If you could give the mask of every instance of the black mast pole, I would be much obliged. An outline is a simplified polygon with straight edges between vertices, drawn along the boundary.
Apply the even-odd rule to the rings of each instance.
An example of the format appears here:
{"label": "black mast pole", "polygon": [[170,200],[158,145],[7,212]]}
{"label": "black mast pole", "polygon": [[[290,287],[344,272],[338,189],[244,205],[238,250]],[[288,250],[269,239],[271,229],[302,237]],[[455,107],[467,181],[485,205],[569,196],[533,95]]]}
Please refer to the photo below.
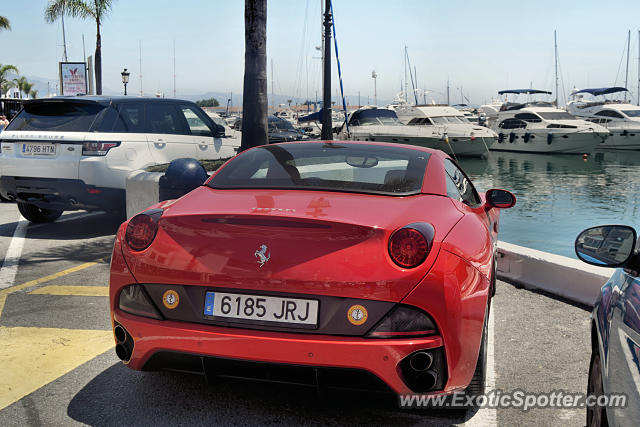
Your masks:
{"label": "black mast pole", "polygon": [[331,103],[331,22],[332,18],[331,13],[331,0],[325,0],[324,27],[324,37],[323,90],[323,106],[322,123],[321,140],[332,140],[332,126]]}

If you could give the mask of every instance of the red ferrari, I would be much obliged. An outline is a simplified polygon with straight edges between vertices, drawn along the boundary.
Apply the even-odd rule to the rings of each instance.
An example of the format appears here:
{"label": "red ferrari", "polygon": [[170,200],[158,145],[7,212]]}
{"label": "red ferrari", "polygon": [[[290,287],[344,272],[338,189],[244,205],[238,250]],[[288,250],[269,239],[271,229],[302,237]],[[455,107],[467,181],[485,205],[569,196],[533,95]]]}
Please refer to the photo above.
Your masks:
{"label": "red ferrari", "polygon": [[318,141],[266,145],[247,150],[227,162],[205,184],[177,200],[159,203],[125,222],[118,231],[112,257],[110,281],[110,305],[117,355],[128,367],[138,370],[172,369],[199,372],[209,376],[229,376],[330,387],[380,388],[397,393],[450,393],[461,391],[474,395],[484,393],[488,312],[495,282],[499,208],[513,207],[516,198],[508,191],[493,189],[480,195],[462,170],[443,152],[414,146],[368,142],[326,142]]}

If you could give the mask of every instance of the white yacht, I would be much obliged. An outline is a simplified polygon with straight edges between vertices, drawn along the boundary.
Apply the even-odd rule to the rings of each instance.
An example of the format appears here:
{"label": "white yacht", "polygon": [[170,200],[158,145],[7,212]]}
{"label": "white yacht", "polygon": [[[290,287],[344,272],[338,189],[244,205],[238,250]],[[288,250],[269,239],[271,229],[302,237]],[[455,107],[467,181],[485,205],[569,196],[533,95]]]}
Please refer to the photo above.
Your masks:
{"label": "white yacht", "polygon": [[[492,146],[490,150],[550,153],[569,153],[582,154],[591,153],[603,143],[609,135],[609,131],[598,124],[577,118],[565,111],[557,108],[552,102],[535,102],[515,103],[505,102],[497,113],[496,117],[490,118],[490,126],[498,135],[498,142]],[[551,92],[529,89],[499,91],[499,95],[508,94],[526,95],[539,94],[551,94]]]}
{"label": "white yacht", "polygon": [[[343,126],[337,138],[351,140],[393,142],[427,147],[441,150],[455,157],[483,157],[487,155],[489,146],[497,139],[493,132],[487,133],[488,129],[477,126],[479,128],[477,137],[469,131],[465,134],[461,132],[448,134],[447,130],[462,124],[447,120],[439,126],[427,116],[415,117],[406,124],[402,124],[393,108],[363,107],[350,114],[348,126]],[[470,123],[464,123],[465,127],[474,127]]]}
{"label": "white yacht", "polygon": [[[623,87],[601,88],[577,90],[571,94],[573,99],[566,105],[569,113],[605,127],[609,130],[610,135],[600,147],[609,149],[626,150],[640,150],[640,106],[635,106],[626,101],[606,99],[605,95],[629,91]],[[584,100],[585,93],[594,97],[602,97],[602,99]]]}

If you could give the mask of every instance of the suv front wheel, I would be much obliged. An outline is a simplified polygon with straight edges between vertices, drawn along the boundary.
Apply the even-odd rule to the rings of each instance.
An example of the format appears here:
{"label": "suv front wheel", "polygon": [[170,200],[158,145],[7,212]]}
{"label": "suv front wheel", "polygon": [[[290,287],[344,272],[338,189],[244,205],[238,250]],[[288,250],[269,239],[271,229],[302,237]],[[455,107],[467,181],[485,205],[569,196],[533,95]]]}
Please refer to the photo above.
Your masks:
{"label": "suv front wheel", "polygon": [[59,218],[62,214],[64,210],[60,210],[40,208],[34,205],[28,203],[22,202],[17,202],[18,209],[23,217],[31,222],[36,223],[45,223],[52,222]]}

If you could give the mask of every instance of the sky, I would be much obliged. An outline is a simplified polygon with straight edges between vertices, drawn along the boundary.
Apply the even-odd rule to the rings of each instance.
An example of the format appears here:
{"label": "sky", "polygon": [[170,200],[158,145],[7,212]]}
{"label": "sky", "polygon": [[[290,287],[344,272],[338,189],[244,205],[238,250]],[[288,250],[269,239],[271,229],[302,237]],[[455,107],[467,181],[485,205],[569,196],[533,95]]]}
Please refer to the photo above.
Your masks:
{"label": "sky", "polygon": [[[625,85],[627,31],[632,30],[628,85],[636,102],[638,82],[638,40],[640,1],[538,1],[388,0],[332,0],[345,93],[350,104],[374,102],[374,79],[370,76],[375,69],[378,101],[390,101],[400,91],[404,80],[404,46],[408,51],[410,63],[415,70],[418,90],[430,92],[419,100],[446,102],[446,87],[449,80],[451,103],[490,103],[500,89],[533,88],[554,91],[554,30],[557,30],[561,103],[574,86],[580,88]],[[127,92],[150,95],[160,92],[172,97],[174,86],[174,41],[175,45],[175,91],[177,97],[211,92],[238,93],[242,92],[244,65],[244,0],[114,0],[112,12],[101,25],[104,93],[122,92],[121,72],[125,67],[132,73]],[[320,52],[314,49],[321,44],[321,0],[267,0],[268,91],[302,101],[322,96]],[[12,31],[0,31],[0,63],[17,65],[22,75],[51,81],[53,92],[63,51],[61,23],[47,24],[42,16],[48,0],[0,0],[0,14],[10,19]],[[95,53],[96,21],[67,18],[65,22],[68,59],[83,61],[83,34],[86,57]],[[337,69],[334,55],[333,95],[337,86]]]}

